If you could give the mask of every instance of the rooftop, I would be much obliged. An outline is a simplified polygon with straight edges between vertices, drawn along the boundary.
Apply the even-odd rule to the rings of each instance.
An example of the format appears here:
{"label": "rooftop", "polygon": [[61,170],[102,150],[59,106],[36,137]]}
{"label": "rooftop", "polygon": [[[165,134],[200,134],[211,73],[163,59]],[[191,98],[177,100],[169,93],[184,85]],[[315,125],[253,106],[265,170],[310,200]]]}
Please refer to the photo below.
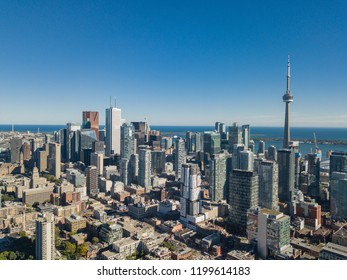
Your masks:
{"label": "rooftop", "polygon": [[322,251],[326,251],[340,255],[341,255],[347,258],[347,247],[339,245],[330,242],[324,247],[323,247]]}

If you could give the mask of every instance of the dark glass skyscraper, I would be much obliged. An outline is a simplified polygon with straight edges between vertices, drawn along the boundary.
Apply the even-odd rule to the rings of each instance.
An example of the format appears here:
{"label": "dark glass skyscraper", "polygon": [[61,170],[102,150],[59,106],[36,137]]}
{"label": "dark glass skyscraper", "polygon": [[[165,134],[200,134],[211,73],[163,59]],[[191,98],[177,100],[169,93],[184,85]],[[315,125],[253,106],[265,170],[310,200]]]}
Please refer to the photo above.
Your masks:
{"label": "dark glass skyscraper", "polygon": [[280,149],[277,154],[278,162],[278,194],[280,202],[292,202],[294,193],[295,171],[295,154],[293,149]]}

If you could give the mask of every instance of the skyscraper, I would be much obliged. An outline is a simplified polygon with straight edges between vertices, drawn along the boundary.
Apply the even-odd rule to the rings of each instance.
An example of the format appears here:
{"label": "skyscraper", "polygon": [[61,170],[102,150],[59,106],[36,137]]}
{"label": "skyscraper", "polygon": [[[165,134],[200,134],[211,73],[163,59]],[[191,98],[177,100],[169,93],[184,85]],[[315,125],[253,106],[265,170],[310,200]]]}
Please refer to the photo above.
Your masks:
{"label": "skyscraper", "polygon": [[120,152],[121,158],[124,158],[130,160],[130,156],[135,153],[135,131],[134,127],[131,123],[129,124],[124,123],[121,127],[121,148]]}
{"label": "skyscraper", "polygon": [[186,162],[186,158],[185,143],[184,139],[180,138],[178,140],[177,138],[175,143],[174,160],[175,158],[174,165],[176,178],[178,181],[181,177],[181,166]]}
{"label": "skyscraper", "polygon": [[245,147],[246,150],[249,149],[250,141],[250,125],[242,125],[242,135],[243,143]]}
{"label": "skyscraper", "polygon": [[274,210],[278,210],[278,164],[274,161],[262,160],[259,165],[259,206],[265,208]]}
{"label": "skyscraper", "polygon": [[287,94],[283,95],[283,102],[287,103],[286,104],[285,115],[284,135],[283,143],[283,147],[284,149],[288,149],[289,148],[290,136],[290,103],[293,102],[293,97],[290,90],[290,58],[288,54],[287,74],[287,86],[286,93]]}
{"label": "skyscraper", "polygon": [[272,145],[268,147],[268,153],[267,158],[268,160],[272,160],[277,161],[277,150],[275,146]]}
{"label": "skyscraper", "polygon": [[180,213],[181,218],[179,219],[184,223],[188,222],[187,218],[190,216],[197,216],[200,212],[200,202],[199,204],[200,194],[201,176],[199,172],[199,166],[196,164],[182,164],[181,169],[182,178],[181,180],[183,184],[181,188],[181,192],[180,203],[181,204]]}
{"label": "skyscraper", "polygon": [[52,214],[47,213],[41,217],[36,220],[36,233],[35,246],[36,260],[54,260],[55,256],[55,237],[54,218]]}
{"label": "skyscraper", "polygon": [[11,163],[19,163],[20,161],[20,155],[22,143],[22,139],[18,138],[12,138],[10,141],[11,160]]}
{"label": "skyscraper", "polygon": [[122,158],[120,164],[120,178],[124,185],[127,186],[131,184],[131,179],[129,175],[129,169],[130,163],[128,159],[124,158]]}
{"label": "skyscraper", "polygon": [[248,150],[242,150],[244,151],[240,151],[238,155],[239,159],[239,166],[238,168],[242,170],[253,171],[254,167],[254,156],[253,152],[252,152]]}
{"label": "skyscraper", "polygon": [[151,184],[151,150],[148,149],[148,146],[144,145],[140,145],[142,146],[139,146],[139,164],[138,181],[139,185],[140,185],[146,188],[146,192],[150,190]]}
{"label": "skyscraper", "polygon": [[120,137],[121,119],[121,109],[114,107],[110,106],[112,107],[106,109],[106,121],[105,125],[106,129],[106,156],[109,156],[115,154],[120,154],[120,141],[121,135]]}
{"label": "skyscraper", "polygon": [[261,141],[260,139],[258,147],[258,152],[256,153],[261,154],[265,154],[265,143],[262,139]]}
{"label": "skyscraper", "polygon": [[233,147],[236,143],[238,145],[242,144],[242,133],[239,128],[237,123],[235,122],[234,121],[233,126],[229,127],[229,148],[231,152],[233,148]]}
{"label": "skyscraper", "polygon": [[338,172],[333,172],[331,176],[330,184],[331,192],[330,203],[330,207],[331,215],[332,215],[334,219],[342,220],[346,220],[347,218],[347,175],[346,173]]}
{"label": "skyscraper", "polygon": [[47,163],[48,163],[48,171],[58,179],[60,178],[61,174],[61,145],[57,143],[51,142],[49,144],[49,151]]}
{"label": "skyscraper", "polygon": [[282,202],[292,202],[294,193],[295,173],[295,154],[293,149],[280,149],[277,154],[278,162],[278,169],[279,183],[278,190],[279,200]]}
{"label": "skyscraper", "polygon": [[212,201],[226,200],[227,186],[227,155],[225,154],[214,154],[209,162],[210,173],[209,177],[209,181]]}
{"label": "skyscraper", "polygon": [[86,169],[86,181],[87,195],[96,195],[98,192],[98,171],[96,166],[88,166]]}
{"label": "skyscraper", "polygon": [[332,173],[335,172],[340,172],[347,173],[347,153],[345,152],[332,152],[332,154],[330,156],[330,165],[329,172],[331,178]]}
{"label": "skyscraper", "polygon": [[130,158],[130,162],[128,168],[128,180],[131,182],[137,182],[138,180],[139,162],[139,155],[137,154],[132,154]]}
{"label": "skyscraper", "polygon": [[97,170],[98,170],[98,174],[101,175],[103,174],[104,160],[104,155],[101,153],[94,152],[96,153],[90,153],[90,164],[96,166]]}
{"label": "skyscraper", "polygon": [[99,139],[99,112],[93,111],[83,111],[82,116],[82,129],[92,129],[95,131],[97,139]]}
{"label": "skyscraper", "polygon": [[195,133],[193,132],[187,131],[186,134],[186,149],[188,153],[195,153],[201,150],[200,133],[196,132]]}
{"label": "skyscraper", "polygon": [[220,152],[221,148],[221,137],[219,133],[215,132],[204,132],[203,139],[203,149],[205,153],[209,153],[211,157],[213,154],[217,154]]}
{"label": "skyscraper", "polygon": [[259,186],[258,177],[254,172],[235,169],[237,170],[233,170],[231,178],[229,184],[229,193],[230,213],[230,217],[231,223],[237,227],[238,231],[245,232],[247,223],[247,213],[249,209],[254,208],[258,206],[258,190]]}
{"label": "skyscraper", "polygon": [[153,150],[152,153],[152,174],[156,174],[159,175],[164,172],[165,172],[165,161],[166,163],[165,151],[161,150]]}

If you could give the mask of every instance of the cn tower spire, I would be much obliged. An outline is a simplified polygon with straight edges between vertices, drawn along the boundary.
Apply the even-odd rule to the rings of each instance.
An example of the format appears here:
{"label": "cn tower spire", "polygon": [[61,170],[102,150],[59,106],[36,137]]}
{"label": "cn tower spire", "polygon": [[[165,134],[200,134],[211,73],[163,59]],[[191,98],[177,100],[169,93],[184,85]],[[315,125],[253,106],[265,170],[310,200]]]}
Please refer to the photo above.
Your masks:
{"label": "cn tower spire", "polygon": [[286,103],[285,118],[284,130],[283,147],[284,148],[288,149],[289,148],[290,136],[290,103],[293,102],[293,97],[290,90],[290,57],[288,54],[287,73],[287,85],[286,92],[283,96],[283,102],[285,102]]}
{"label": "cn tower spire", "polygon": [[287,70],[287,86],[286,93],[289,93],[290,95],[290,55],[288,54]]}

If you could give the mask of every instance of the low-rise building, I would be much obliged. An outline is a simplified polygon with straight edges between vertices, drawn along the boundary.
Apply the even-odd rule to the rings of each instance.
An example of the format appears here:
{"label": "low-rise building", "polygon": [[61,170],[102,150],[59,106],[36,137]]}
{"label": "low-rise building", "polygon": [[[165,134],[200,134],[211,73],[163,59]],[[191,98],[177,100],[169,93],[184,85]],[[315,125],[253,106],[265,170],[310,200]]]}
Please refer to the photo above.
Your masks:
{"label": "low-rise building", "polygon": [[191,248],[186,247],[186,248],[173,251],[171,256],[173,260],[183,260],[187,259],[191,257],[193,252]]}
{"label": "low-rise building", "polygon": [[106,224],[101,225],[99,228],[99,234],[100,240],[107,243],[107,244],[111,244],[120,239],[123,237],[123,231],[122,227],[118,224],[111,224],[111,225],[106,223]]}
{"label": "low-rise building", "polygon": [[128,206],[128,213],[132,218],[139,219],[144,219],[144,218],[156,216],[156,215],[158,211],[158,203],[156,202],[152,202],[148,203],[139,203],[131,205]]}
{"label": "low-rise building", "polygon": [[119,253],[124,256],[124,260],[126,257],[138,252],[138,249],[140,242],[141,241],[130,238],[122,238],[122,239],[115,241],[112,246],[113,250],[117,253]]}
{"label": "low-rise building", "polygon": [[47,188],[43,188],[27,189],[23,190],[23,202],[26,204],[30,205],[30,206],[37,202],[39,203],[43,203],[47,201],[50,201],[50,196],[53,192],[54,187],[45,187]]}
{"label": "low-rise building", "polygon": [[330,242],[325,246],[324,246],[320,253],[319,258],[321,260],[347,260],[347,247],[336,244]]}
{"label": "low-rise building", "polygon": [[65,220],[66,229],[70,232],[77,232],[78,230],[85,229],[86,227],[86,219],[82,217],[75,214],[73,214],[69,217],[66,217]]}
{"label": "low-rise building", "polygon": [[338,230],[332,235],[332,243],[347,247],[347,228],[343,228],[343,227]]}

